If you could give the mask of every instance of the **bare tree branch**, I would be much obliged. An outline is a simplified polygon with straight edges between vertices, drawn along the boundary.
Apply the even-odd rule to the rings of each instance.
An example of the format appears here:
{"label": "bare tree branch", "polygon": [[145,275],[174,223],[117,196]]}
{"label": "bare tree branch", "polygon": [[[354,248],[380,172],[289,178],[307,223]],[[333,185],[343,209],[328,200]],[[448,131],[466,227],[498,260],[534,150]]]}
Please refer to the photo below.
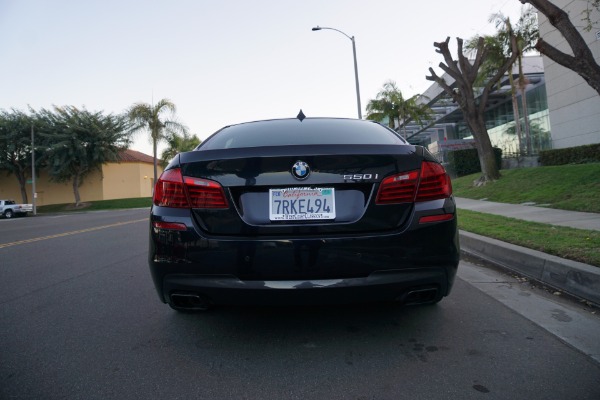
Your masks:
{"label": "bare tree branch", "polygon": [[[547,0],[520,0],[523,4],[528,3],[532,5],[541,13],[547,17],[550,24],[557,29],[568,43],[573,54],[570,55],[559,50],[549,44],[541,38],[535,46],[537,50],[559,64],[577,73],[595,90],[600,94],[600,65],[597,63],[591,50],[582,36],[573,23],[569,18],[569,14],[549,1]],[[600,7],[595,2],[591,5],[600,11]]]}

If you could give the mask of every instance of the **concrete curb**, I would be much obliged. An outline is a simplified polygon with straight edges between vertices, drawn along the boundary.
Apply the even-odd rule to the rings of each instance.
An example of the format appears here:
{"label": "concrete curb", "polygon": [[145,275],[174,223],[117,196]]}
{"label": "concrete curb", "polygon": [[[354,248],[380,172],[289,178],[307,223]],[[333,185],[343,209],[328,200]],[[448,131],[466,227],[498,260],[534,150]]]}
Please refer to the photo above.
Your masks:
{"label": "concrete curb", "polygon": [[460,238],[461,252],[523,275],[596,304],[600,306],[600,268],[579,262],[569,260],[483,236],[460,230]]}

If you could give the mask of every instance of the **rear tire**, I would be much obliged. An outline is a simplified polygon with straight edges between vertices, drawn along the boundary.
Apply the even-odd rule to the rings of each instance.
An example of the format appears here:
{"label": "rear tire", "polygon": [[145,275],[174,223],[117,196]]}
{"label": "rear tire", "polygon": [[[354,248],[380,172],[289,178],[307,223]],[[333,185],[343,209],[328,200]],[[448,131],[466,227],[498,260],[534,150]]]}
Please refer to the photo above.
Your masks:
{"label": "rear tire", "polygon": [[13,217],[14,216],[14,212],[11,210],[9,209],[4,212],[4,217],[7,219],[9,219]]}

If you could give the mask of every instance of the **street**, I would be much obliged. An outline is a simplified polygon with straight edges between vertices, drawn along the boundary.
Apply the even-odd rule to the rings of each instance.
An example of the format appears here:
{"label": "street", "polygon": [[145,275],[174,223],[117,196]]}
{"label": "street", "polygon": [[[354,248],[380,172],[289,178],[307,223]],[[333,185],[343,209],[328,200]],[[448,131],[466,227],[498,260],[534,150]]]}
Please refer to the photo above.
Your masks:
{"label": "street", "polygon": [[[552,298],[469,263],[462,261],[452,294],[435,306],[354,305],[339,307],[222,307],[200,314],[177,313],[158,300],[147,266],[148,230],[148,210],[138,209],[0,220],[0,399],[431,399],[600,399],[600,354],[587,354],[584,346],[597,342],[599,318],[565,299]],[[550,324],[539,322],[520,298],[548,308]],[[483,278],[496,281],[490,290],[483,282]],[[570,336],[581,342],[583,347],[569,341]]]}

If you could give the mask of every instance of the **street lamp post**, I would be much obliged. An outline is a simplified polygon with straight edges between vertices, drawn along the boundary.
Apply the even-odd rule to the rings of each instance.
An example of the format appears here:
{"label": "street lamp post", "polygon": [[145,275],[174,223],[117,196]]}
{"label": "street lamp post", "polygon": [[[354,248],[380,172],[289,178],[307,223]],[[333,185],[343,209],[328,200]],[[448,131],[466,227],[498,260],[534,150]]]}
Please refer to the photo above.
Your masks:
{"label": "street lamp post", "polygon": [[355,40],[354,36],[351,37],[345,33],[337,29],[328,27],[321,27],[317,26],[312,28],[312,31],[316,31],[323,30],[327,29],[336,31],[342,34],[351,40],[352,44],[354,64],[355,79],[356,93],[357,100],[358,116],[359,119],[362,119],[361,105],[360,96],[359,84],[357,66],[357,60],[356,53]]}

